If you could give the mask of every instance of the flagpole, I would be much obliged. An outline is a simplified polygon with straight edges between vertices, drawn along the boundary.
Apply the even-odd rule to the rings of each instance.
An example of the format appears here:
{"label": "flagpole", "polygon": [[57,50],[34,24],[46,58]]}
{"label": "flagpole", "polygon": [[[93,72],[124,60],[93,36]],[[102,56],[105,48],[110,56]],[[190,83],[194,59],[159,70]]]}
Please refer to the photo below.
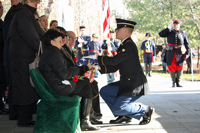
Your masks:
{"label": "flagpole", "polygon": [[109,0],[108,1],[108,2],[109,14],[110,16],[110,4]]}

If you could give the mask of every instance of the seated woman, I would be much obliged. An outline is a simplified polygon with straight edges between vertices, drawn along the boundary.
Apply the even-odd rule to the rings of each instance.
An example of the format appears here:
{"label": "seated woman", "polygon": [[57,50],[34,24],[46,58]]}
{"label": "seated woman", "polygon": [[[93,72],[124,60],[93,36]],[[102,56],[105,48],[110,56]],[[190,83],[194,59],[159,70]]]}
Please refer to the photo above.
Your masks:
{"label": "seated woman", "polygon": [[[89,118],[90,111],[92,104],[92,89],[90,85],[89,79],[85,78],[82,80],[78,80],[78,82],[73,80],[73,77],[78,75],[82,76],[86,70],[87,71],[93,67],[94,63],[92,66],[89,62],[88,65],[81,69],[80,67],[66,65],[68,64],[64,56],[61,52],[62,45],[63,45],[62,41],[63,35],[58,29],[49,29],[44,35],[43,40],[44,48],[43,53],[40,58],[39,67],[38,67],[42,75],[46,81],[55,93],[62,96],[72,96],[77,95],[81,97],[82,97],[81,106],[81,130],[95,130],[99,129],[99,128],[92,126],[88,118]],[[84,72],[83,70],[84,68],[85,70]]]}

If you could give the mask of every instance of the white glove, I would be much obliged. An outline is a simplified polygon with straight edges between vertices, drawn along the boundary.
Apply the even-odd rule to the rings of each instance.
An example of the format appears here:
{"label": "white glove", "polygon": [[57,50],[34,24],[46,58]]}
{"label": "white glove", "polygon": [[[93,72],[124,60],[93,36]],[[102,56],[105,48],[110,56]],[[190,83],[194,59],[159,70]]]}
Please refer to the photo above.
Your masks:
{"label": "white glove", "polygon": [[82,43],[79,43],[78,46],[79,48],[82,47]]}
{"label": "white glove", "polygon": [[84,40],[80,38],[78,38],[78,42],[80,43],[84,42]]}
{"label": "white glove", "polygon": [[170,29],[174,28],[173,27],[173,22],[169,24],[167,28]]}
{"label": "white glove", "polygon": [[87,41],[84,41],[84,44],[87,44]]}

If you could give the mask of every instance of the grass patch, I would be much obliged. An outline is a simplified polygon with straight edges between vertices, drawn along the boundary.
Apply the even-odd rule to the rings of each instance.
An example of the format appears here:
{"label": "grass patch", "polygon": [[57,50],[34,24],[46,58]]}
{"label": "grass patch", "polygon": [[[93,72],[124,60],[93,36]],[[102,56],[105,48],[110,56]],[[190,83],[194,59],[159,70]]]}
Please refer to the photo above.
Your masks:
{"label": "grass patch", "polygon": [[[187,74],[183,73],[181,76],[181,80],[192,80],[192,74]],[[156,72],[152,72],[152,75],[157,75],[165,77],[167,77],[171,78],[169,73]],[[193,76],[194,81],[200,81],[200,74],[194,73]]]}

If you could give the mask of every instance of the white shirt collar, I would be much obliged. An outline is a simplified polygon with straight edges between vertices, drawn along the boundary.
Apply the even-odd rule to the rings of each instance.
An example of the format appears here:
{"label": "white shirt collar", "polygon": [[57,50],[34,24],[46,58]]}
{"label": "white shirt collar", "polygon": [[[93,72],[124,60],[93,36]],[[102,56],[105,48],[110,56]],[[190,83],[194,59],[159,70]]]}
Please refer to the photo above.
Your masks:
{"label": "white shirt collar", "polygon": [[128,38],[130,37],[128,37],[124,39],[121,43],[121,44]]}

